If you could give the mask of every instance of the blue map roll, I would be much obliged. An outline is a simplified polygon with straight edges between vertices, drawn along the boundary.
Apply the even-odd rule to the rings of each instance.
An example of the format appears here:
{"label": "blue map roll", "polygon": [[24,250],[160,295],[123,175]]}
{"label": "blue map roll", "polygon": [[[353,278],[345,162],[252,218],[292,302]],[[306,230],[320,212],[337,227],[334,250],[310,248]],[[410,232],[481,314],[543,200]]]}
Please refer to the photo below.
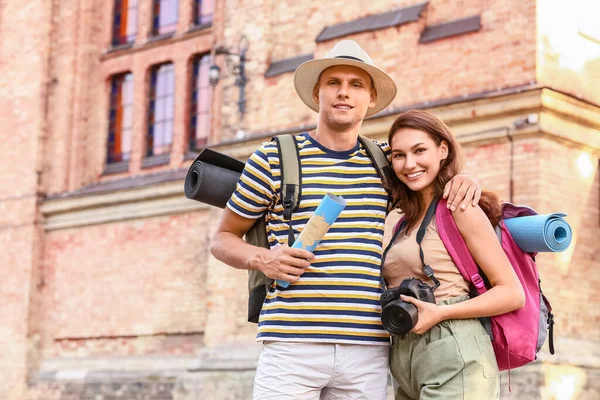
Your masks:
{"label": "blue map roll", "polygon": [[570,226],[563,218],[567,214],[559,213],[536,215],[512,218],[503,220],[516,243],[523,251],[532,253],[539,252],[560,252],[565,250],[569,247],[572,237],[572,232]]}
{"label": "blue map roll", "polygon": [[[346,206],[346,201],[341,197],[328,193],[323,199],[309,220],[299,236],[291,247],[304,249],[308,251],[313,252],[330,227],[334,222]],[[277,280],[277,285],[287,288],[289,286],[289,282]]]}

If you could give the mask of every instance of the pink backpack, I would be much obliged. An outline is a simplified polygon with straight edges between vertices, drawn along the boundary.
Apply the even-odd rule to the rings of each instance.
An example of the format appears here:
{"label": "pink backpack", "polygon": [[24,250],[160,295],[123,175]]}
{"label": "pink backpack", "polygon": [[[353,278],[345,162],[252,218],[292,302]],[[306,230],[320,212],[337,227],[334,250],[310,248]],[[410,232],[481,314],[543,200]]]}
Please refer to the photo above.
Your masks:
{"label": "pink backpack", "polygon": [[[508,370],[519,367],[534,361],[549,332],[549,352],[554,355],[553,336],[554,320],[550,304],[542,292],[534,254],[525,252],[518,247],[502,220],[495,229],[502,247],[523,287],[526,299],[524,308],[504,314],[483,319],[493,344],[499,370]],[[485,293],[487,280],[473,258],[455,223],[450,210],[446,209],[446,200],[440,200],[437,206],[435,216],[438,233],[449,254],[463,276],[472,286],[472,296]],[[537,214],[532,208],[503,203],[503,219],[533,215]],[[403,219],[396,224],[395,231],[400,229]]]}

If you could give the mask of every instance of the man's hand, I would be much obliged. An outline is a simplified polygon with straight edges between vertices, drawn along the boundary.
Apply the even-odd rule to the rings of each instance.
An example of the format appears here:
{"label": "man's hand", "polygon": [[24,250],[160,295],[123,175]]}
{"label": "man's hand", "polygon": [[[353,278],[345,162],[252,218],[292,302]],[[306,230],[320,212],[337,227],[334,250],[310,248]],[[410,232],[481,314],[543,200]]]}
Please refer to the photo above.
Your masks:
{"label": "man's hand", "polygon": [[293,282],[297,281],[309,265],[314,256],[311,252],[302,249],[291,248],[286,244],[258,254],[250,263],[251,269],[258,269],[268,277],[272,279]]}
{"label": "man's hand", "polygon": [[479,183],[467,175],[463,174],[459,174],[455,176],[445,185],[444,189],[443,198],[448,200],[447,203],[447,207],[453,212],[458,209],[460,203],[460,209],[465,210],[470,201],[473,207],[478,204],[482,191]]}

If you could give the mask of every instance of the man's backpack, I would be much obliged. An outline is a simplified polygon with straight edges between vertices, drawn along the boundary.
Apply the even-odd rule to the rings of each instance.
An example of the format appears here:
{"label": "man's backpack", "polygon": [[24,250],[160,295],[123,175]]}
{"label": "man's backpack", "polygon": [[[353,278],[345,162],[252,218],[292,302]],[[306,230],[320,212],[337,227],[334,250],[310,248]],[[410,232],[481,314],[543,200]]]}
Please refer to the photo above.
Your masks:
{"label": "man's backpack", "polygon": [[[294,135],[284,134],[273,138],[277,145],[281,169],[281,179],[280,198],[284,209],[283,216],[289,227],[288,232],[288,245],[292,245],[295,239],[292,227],[292,215],[300,203],[302,180],[300,158]],[[273,279],[268,278],[262,272],[252,269],[249,273],[248,284],[249,293],[248,308],[248,321],[258,323],[261,310],[268,291],[273,283]],[[371,159],[382,181],[388,180],[393,171],[384,151],[372,140],[359,134],[359,140]],[[245,236],[246,242],[268,249],[270,248],[266,233],[266,224],[265,217],[260,217]]]}
{"label": "man's backpack", "polygon": [[[510,203],[502,203],[502,218],[495,230],[504,251],[522,285],[525,295],[525,304],[523,308],[504,314],[481,319],[491,337],[499,370],[508,370],[528,364],[536,359],[536,354],[541,348],[549,333],[549,352],[554,355],[553,332],[554,319],[550,303],[541,291],[540,280],[535,261],[535,253],[527,253],[520,249],[502,220],[538,214],[533,209],[523,206],[517,206]],[[453,261],[466,281],[471,284],[471,296],[483,294],[491,287],[483,272],[477,265],[455,223],[451,211],[447,209],[445,200],[440,200],[437,206],[435,216],[438,234]],[[405,225],[403,217],[396,225],[393,239],[385,250],[388,251]]]}

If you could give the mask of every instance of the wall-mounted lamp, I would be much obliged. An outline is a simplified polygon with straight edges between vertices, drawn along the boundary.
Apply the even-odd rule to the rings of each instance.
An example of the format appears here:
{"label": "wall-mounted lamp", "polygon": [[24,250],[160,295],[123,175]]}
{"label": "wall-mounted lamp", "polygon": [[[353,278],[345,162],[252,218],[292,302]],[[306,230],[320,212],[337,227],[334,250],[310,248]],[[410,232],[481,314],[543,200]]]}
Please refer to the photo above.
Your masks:
{"label": "wall-mounted lamp", "polygon": [[220,67],[214,64],[212,64],[209,68],[208,76],[210,85],[214,87],[218,83],[220,76]]}
{"label": "wall-mounted lamp", "polygon": [[[245,63],[247,60],[246,55],[249,44],[246,36],[242,36],[240,39],[237,52],[224,46],[219,46],[214,49],[213,63],[216,56],[222,55],[226,56],[226,64],[231,73],[236,76],[235,85],[239,87],[238,109],[240,113],[241,117],[243,117],[245,112],[245,87],[247,82],[247,78],[245,74]],[[208,78],[209,76],[209,83],[214,87],[219,83],[221,68],[214,64],[209,67]]]}

